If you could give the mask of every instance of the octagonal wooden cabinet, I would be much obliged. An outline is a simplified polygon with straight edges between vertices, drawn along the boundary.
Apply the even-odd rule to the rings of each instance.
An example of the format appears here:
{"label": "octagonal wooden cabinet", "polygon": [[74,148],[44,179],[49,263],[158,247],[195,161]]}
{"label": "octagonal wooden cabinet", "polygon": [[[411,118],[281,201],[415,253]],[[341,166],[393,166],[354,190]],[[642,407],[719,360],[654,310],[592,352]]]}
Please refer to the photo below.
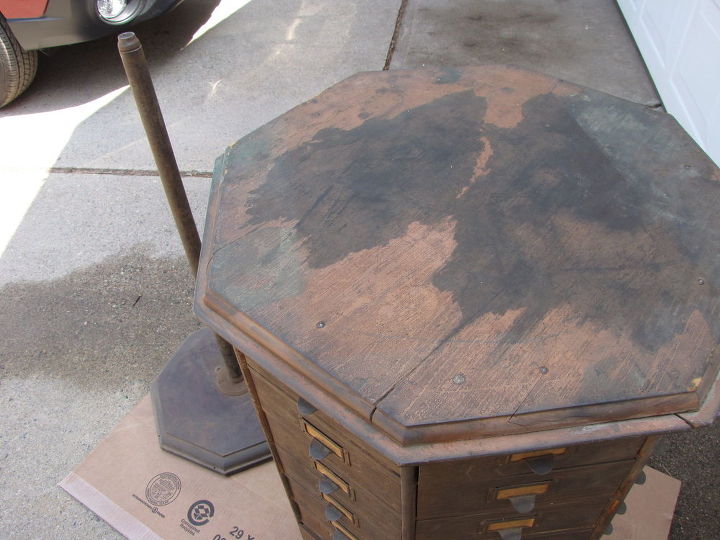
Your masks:
{"label": "octagonal wooden cabinet", "polygon": [[670,116],[608,95],[523,70],[491,66],[457,69],[361,73],[342,82],[258,129],[229,148],[216,164],[196,294],[196,313],[234,345],[302,533],[308,538],[391,539],[587,539],[601,536],[640,472],[658,434],[712,423],[719,406],[717,345],[720,334],[720,172]]}

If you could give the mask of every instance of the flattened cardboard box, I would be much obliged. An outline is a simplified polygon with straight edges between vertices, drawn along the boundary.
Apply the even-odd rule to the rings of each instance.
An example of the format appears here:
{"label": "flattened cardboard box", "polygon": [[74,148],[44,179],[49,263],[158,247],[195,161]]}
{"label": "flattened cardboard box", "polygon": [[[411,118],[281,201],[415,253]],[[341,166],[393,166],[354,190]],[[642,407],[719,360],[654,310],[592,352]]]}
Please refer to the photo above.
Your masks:
{"label": "flattened cardboard box", "polygon": [[232,476],[225,477],[159,449],[151,401],[146,396],[116,427],[80,465],[59,485],[125,536],[132,539],[174,539],[191,538],[215,540],[263,540],[274,539],[301,540],[300,533],[274,464],[269,462]]}
{"label": "flattened cardboard box", "polygon": [[[125,536],[132,539],[172,539],[193,538],[215,540],[301,540],[300,533],[274,464],[267,463],[227,478],[161,450],[158,444],[151,402],[147,396],[125,417],[105,440],[71,473],[59,485]],[[656,540],[667,538],[680,485],[678,480],[646,467],[646,484],[634,486],[626,500],[628,512],[613,519],[613,535],[603,537],[615,540]]]}

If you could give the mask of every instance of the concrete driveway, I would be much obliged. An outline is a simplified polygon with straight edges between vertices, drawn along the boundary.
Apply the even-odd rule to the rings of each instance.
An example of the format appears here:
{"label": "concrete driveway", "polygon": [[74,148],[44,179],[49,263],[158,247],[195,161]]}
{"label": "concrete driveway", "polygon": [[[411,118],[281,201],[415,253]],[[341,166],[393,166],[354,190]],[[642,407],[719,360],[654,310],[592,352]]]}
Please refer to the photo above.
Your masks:
{"label": "concrete driveway", "polygon": [[[199,326],[191,313],[192,282],[119,61],[114,37],[56,50],[41,59],[39,76],[27,93],[0,113],[0,410],[5,424],[0,434],[2,453],[0,538],[110,538],[118,534],[55,486],[148,391],[150,382],[184,337]],[[134,28],[145,47],[165,117],[198,223],[203,221],[213,160],[225,147],[267,121],[357,71],[384,69],[401,7],[403,15],[391,68],[502,62],[537,68],[653,106],[659,103],[614,3],[609,0],[514,1],[511,14],[494,1],[388,0],[187,0],[174,12]],[[720,534],[711,500],[684,506],[676,538],[717,538]],[[686,445],[675,443],[667,462],[671,472],[697,479],[702,472],[672,464],[680,446],[697,447],[696,438]],[[706,526],[698,529],[692,515],[700,507]],[[574,54],[558,50],[558,43],[575,43]]]}
{"label": "concrete driveway", "polygon": [[[198,325],[191,312],[192,280],[184,259],[117,54],[115,36],[100,41],[59,49],[42,58],[38,77],[27,93],[0,113],[0,288],[0,374],[0,408],[5,425],[0,434],[2,453],[0,538],[108,538],[118,534],[55,486],[148,391],[150,382],[178,345]],[[383,69],[400,0],[188,0],[173,12],[135,28],[145,47],[167,123],[198,222],[203,222],[213,160],[231,143],[258,126],[357,71]]]}

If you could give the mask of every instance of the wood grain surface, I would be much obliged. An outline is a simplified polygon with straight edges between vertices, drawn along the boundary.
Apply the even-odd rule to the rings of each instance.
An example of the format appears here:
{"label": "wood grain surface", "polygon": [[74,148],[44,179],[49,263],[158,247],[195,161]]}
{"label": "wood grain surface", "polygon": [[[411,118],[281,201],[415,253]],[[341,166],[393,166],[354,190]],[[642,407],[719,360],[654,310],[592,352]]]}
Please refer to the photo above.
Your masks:
{"label": "wood grain surface", "polygon": [[227,151],[216,173],[198,281],[198,314],[240,346],[248,337],[401,443],[447,441],[697,410],[717,375],[720,218],[717,211],[720,185],[719,171],[669,115],[540,75],[503,66],[456,69],[363,73],[346,80],[245,137]]}

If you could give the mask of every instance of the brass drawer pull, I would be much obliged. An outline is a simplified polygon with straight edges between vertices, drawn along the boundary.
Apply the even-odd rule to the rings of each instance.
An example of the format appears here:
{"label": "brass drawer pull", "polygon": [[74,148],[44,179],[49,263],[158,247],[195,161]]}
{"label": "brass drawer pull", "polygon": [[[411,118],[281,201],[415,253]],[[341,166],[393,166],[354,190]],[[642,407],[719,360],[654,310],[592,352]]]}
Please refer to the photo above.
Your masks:
{"label": "brass drawer pull", "polygon": [[513,528],[509,529],[505,529],[496,531],[502,540],[522,540],[522,528]]}
{"label": "brass drawer pull", "polygon": [[334,528],[333,535],[333,540],[357,540],[359,539],[339,523],[333,521],[331,524]]}
{"label": "brass drawer pull", "polygon": [[523,527],[533,527],[535,523],[535,518],[524,519],[493,522],[491,522],[486,529],[490,532],[494,531],[498,533],[502,540],[521,540]]}
{"label": "brass drawer pull", "polygon": [[343,517],[343,515],[340,510],[333,506],[329,504],[325,506],[324,516],[329,521],[334,521],[338,520]]}
{"label": "brass drawer pull", "polygon": [[527,514],[533,511],[535,507],[536,499],[536,495],[524,495],[522,496],[510,497],[509,500],[512,506],[518,513],[523,514]]}
{"label": "brass drawer pull", "polygon": [[525,461],[533,472],[536,474],[541,475],[547,474],[552,471],[554,464],[554,456],[563,454],[566,452],[566,448],[555,448],[557,449],[542,450],[519,453],[511,455],[509,460],[510,462]]}
{"label": "brass drawer pull", "polygon": [[[343,448],[307,421],[303,419],[302,422],[304,431],[314,439],[313,444],[318,441],[326,448],[341,459],[345,461],[345,453]],[[322,458],[315,458],[317,459],[323,459]]]}
{"label": "brass drawer pull", "polygon": [[548,455],[561,455],[566,453],[567,448],[554,448],[556,449],[539,450],[513,454],[509,457],[511,462],[515,462],[531,458]]}
{"label": "brass drawer pull", "polygon": [[297,401],[297,408],[301,415],[310,415],[316,412],[317,408],[307,401],[300,397],[299,397]]}
{"label": "brass drawer pull", "polygon": [[549,473],[553,470],[554,466],[554,454],[549,454],[542,456],[526,459],[525,461],[532,471],[534,473],[538,475],[545,475]]}
{"label": "brass drawer pull", "polygon": [[338,490],[339,486],[327,477],[322,477],[318,482],[318,488],[321,493],[326,494],[330,494]]}
{"label": "brass drawer pull", "polygon": [[550,489],[550,482],[543,482],[545,483],[534,484],[504,488],[498,490],[496,496],[496,500],[509,500],[514,509],[521,514],[525,514],[533,511],[534,509],[537,495],[544,494]]}
{"label": "brass drawer pull", "polygon": [[319,462],[315,461],[314,464],[315,469],[324,477],[320,481],[328,480],[334,484],[338,488],[348,495],[351,495],[351,490],[349,484],[327,467]]}
{"label": "brass drawer pull", "polygon": [[510,487],[498,489],[496,499],[507,499],[518,496],[527,495],[536,495],[548,493],[550,486],[550,481],[541,483]]}
{"label": "brass drawer pull", "polygon": [[333,498],[323,493],[321,496],[324,501],[328,503],[325,512],[326,518],[330,521],[336,521],[343,516],[353,523],[356,523],[354,514]]}
{"label": "brass drawer pull", "polygon": [[309,450],[309,456],[315,460],[320,460],[326,458],[331,452],[331,450],[319,441],[317,439],[313,439],[310,445]]}
{"label": "brass drawer pull", "polygon": [[517,519],[513,520],[497,521],[489,523],[487,530],[490,531],[498,531],[508,529],[516,528],[533,527],[535,523],[535,518],[527,518],[525,519]]}

